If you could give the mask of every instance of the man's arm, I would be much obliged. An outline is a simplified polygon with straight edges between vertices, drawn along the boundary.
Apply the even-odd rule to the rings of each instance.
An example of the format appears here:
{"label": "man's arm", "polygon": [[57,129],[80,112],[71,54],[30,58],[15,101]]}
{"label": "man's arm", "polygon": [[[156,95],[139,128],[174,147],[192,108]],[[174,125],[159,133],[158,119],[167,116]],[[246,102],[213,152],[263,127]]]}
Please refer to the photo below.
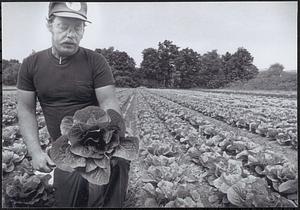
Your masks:
{"label": "man's arm", "polygon": [[36,96],[34,91],[26,91],[18,89],[17,94],[17,105],[18,119],[21,133],[27,146],[28,152],[32,159],[32,164],[34,169],[44,172],[49,172],[52,170],[49,166],[53,166],[55,165],[46,153],[43,152],[40,146],[38,134],[38,126],[36,118]]}
{"label": "man's arm", "polygon": [[118,98],[116,96],[115,90],[115,86],[113,85],[109,85],[95,89],[97,99],[99,103],[99,106],[104,110],[112,109],[119,113],[122,117],[122,113],[121,112]]}
{"label": "man's arm", "polygon": [[[116,97],[115,88],[113,85],[108,85],[103,87],[95,89],[97,98],[99,105],[103,110],[108,111],[107,113],[109,114],[112,120],[112,123],[116,125],[120,128],[120,133],[118,134],[122,137],[124,137],[126,128],[125,126],[125,122],[121,112],[118,98]],[[113,109],[111,110],[108,109]]]}

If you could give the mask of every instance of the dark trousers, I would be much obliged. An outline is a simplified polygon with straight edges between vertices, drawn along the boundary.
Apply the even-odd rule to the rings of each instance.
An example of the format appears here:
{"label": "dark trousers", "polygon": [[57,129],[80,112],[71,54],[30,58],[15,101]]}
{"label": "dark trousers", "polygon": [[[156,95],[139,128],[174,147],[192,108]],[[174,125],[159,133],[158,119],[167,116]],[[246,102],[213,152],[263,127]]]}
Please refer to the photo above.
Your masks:
{"label": "dark trousers", "polygon": [[54,194],[56,202],[56,207],[122,207],[125,199],[128,185],[128,176],[130,165],[130,161],[120,158],[115,158],[115,163],[113,166],[111,163],[111,174],[109,182],[107,185],[101,185],[101,186],[88,183],[88,181],[81,177],[79,173],[75,171],[71,173],[56,168],[54,172],[54,182],[53,184],[55,189]]}

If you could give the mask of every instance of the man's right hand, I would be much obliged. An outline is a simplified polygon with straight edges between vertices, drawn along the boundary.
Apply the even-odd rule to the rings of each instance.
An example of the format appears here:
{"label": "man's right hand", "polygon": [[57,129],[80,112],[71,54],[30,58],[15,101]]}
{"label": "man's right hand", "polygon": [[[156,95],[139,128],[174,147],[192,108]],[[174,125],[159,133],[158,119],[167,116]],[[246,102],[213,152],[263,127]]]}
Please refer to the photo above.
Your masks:
{"label": "man's right hand", "polygon": [[44,152],[40,152],[40,153],[32,155],[32,165],[35,170],[37,170],[41,172],[45,172],[47,173],[51,172],[56,165],[55,164],[48,155],[48,154]]}

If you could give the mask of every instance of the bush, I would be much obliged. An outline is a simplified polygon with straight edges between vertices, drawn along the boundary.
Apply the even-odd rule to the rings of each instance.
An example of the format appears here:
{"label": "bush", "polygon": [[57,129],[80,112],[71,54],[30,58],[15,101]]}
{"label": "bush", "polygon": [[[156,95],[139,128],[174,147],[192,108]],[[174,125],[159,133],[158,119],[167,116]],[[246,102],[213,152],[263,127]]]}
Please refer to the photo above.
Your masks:
{"label": "bush", "polygon": [[4,67],[3,65],[2,72],[2,81],[4,85],[16,85],[17,83],[17,78],[19,70],[21,64],[17,62],[13,62],[15,63],[10,63]]}

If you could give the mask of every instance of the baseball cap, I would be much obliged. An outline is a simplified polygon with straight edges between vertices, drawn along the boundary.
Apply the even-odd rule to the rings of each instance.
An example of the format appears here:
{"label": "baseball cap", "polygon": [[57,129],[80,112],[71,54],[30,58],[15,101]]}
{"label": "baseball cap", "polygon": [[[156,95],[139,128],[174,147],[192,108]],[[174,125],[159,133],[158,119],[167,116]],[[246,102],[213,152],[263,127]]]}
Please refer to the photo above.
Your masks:
{"label": "baseball cap", "polygon": [[51,15],[53,15],[61,17],[67,17],[80,19],[87,22],[91,23],[91,22],[87,20],[87,3],[85,2],[50,2],[49,6],[48,17],[49,19]]}

